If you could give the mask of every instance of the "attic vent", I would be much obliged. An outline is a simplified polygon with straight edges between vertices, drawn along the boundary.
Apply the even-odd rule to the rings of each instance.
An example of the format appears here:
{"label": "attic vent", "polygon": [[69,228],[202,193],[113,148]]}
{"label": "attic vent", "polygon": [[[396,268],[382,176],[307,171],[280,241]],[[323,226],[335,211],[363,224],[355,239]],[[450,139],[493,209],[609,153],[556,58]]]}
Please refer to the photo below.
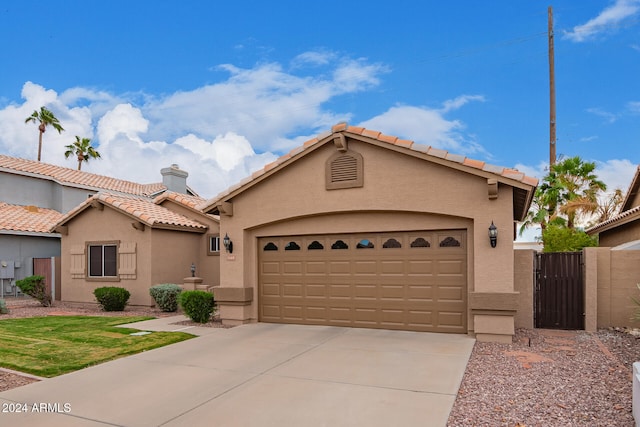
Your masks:
{"label": "attic vent", "polygon": [[349,188],[363,187],[363,162],[362,157],[359,153],[352,151],[348,151],[345,153],[337,152],[329,158],[326,165],[326,190]]}

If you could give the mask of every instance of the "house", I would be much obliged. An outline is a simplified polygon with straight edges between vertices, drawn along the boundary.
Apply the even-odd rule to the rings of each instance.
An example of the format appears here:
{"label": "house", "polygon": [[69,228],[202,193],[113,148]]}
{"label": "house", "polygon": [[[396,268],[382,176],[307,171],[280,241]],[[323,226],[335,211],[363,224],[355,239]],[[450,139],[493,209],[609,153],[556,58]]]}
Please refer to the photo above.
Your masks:
{"label": "house", "polygon": [[143,197],[100,192],[85,201],[62,217],[54,227],[62,236],[62,300],[70,302],[95,302],[93,292],[97,287],[114,286],[126,288],[131,294],[129,305],[153,305],[154,301],[149,294],[149,288],[154,285],[164,283],[182,284],[185,277],[191,275],[191,264],[195,266],[199,276],[207,286],[217,286],[219,279],[218,219],[194,208],[196,204],[204,202],[202,198],[169,192],[164,193],[153,201]]}
{"label": "house", "polygon": [[[220,286],[214,291],[223,323],[238,324],[257,321],[475,334],[478,339],[510,342],[514,333],[514,316],[518,308],[518,293],[514,291],[514,252],[515,222],[524,220],[538,181],[514,169],[503,168],[363,128],[341,123],[282,157],[200,207],[205,213],[220,215],[220,233],[229,245],[220,258]],[[489,229],[493,225],[498,232],[497,241],[489,238]]]}
{"label": "house", "polygon": [[151,199],[164,193],[170,191],[192,196],[198,196],[186,183],[188,174],[175,165],[161,170],[163,183],[141,184],[59,166],[4,155],[0,155],[0,201],[3,213],[0,217],[0,265],[7,264],[0,269],[0,297],[5,293],[16,293],[15,280],[35,274],[45,275],[56,299],[60,299],[60,292],[55,289],[60,287],[59,270],[55,266],[55,258],[60,256],[60,235],[51,230],[62,216],[100,191],[108,191],[116,194],[140,196]]}
{"label": "house", "polygon": [[640,186],[640,167],[639,165],[632,180],[629,188],[626,194],[619,214],[608,220],[595,225],[585,230],[588,235],[599,235],[599,246],[623,249],[640,249],[640,196],[639,192]]}
{"label": "house", "polygon": [[[0,299],[7,295],[18,295],[14,280],[34,274],[40,274],[44,276],[51,276],[51,269],[50,262],[52,257],[60,256],[60,236],[56,233],[51,233],[50,229],[63,215],[54,209],[41,208],[33,205],[27,206],[17,205],[0,202]],[[56,297],[56,291],[54,287],[52,296]]]}

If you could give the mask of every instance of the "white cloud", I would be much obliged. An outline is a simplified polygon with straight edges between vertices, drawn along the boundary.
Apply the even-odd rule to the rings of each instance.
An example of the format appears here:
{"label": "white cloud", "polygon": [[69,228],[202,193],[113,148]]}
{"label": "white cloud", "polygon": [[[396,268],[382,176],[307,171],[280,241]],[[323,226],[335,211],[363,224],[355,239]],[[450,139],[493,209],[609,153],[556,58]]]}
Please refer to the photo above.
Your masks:
{"label": "white cloud", "polygon": [[379,76],[386,71],[385,66],[342,57],[330,52],[306,52],[301,59],[325,68],[327,72],[308,76],[285,71],[276,63],[259,64],[252,68],[241,68],[231,65],[220,66],[230,74],[226,80],[187,91],[153,97],[139,93],[114,94],[89,88],[75,87],[60,93],[31,82],[25,83],[22,92],[23,103],[11,103],[0,110],[0,153],[35,160],[38,140],[37,126],[24,123],[25,118],[43,105],[52,110],[66,130],[60,136],[53,130],[46,130],[43,146],[43,161],[73,168],[76,162],[64,158],[64,146],[73,142],[75,135],[91,138],[102,158],[83,165],[83,170],[143,183],[160,182],[160,169],[176,163],[189,173],[188,184],[203,196],[211,196],[242,179],[277,157],[277,153],[287,152],[308,138],[300,137],[300,130],[313,134],[327,130],[334,124],[352,116],[347,112],[333,112],[323,106],[334,97],[372,88],[380,83]]}
{"label": "white cloud", "polygon": [[582,42],[591,39],[604,32],[610,31],[626,19],[638,13],[640,9],[640,0],[616,0],[613,5],[606,8],[597,16],[591,19],[584,24],[576,26],[570,31],[564,31],[564,37],[575,42]]}
{"label": "white cloud", "polygon": [[627,108],[631,113],[636,114],[640,114],[640,101],[631,101],[627,103]]}
{"label": "white cloud", "polygon": [[613,123],[619,118],[616,114],[608,112],[599,108],[588,108],[586,111],[602,118],[608,123]]}
{"label": "white cloud", "polygon": [[374,129],[387,134],[409,139],[419,143],[450,151],[457,154],[489,156],[486,150],[470,136],[464,133],[464,124],[458,120],[450,120],[444,117],[445,113],[461,107],[471,101],[483,101],[484,97],[475,95],[465,95],[443,102],[443,109],[432,109],[424,107],[406,106],[398,105],[377,116],[363,122],[358,126]]}
{"label": "white cloud", "polygon": [[607,186],[607,192],[611,193],[616,189],[620,189],[624,192],[626,192],[636,171],[637,165],[626,159],[611,159],[613,160],[601,161],[596,161],[597,167],[595,171],[600,180],[602,180]]}

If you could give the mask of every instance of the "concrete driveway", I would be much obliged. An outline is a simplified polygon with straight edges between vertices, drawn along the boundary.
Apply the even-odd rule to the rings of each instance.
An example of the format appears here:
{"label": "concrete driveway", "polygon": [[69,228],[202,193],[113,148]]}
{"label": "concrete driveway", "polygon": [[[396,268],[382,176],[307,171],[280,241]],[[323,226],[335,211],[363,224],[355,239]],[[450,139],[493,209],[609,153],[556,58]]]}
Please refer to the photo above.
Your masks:
{"label": "concrete driveway", "polygon": [[[228,329],[197,328],[185,331],[203,334],[197,338],[0,393],[0,425],[25,426],[206,426],[445,426],[475,340],[468,336],[394,331],[259,323]],[[136,327],[152,331],[155,320]],[[27,412],[14,413],[18,408]]]}

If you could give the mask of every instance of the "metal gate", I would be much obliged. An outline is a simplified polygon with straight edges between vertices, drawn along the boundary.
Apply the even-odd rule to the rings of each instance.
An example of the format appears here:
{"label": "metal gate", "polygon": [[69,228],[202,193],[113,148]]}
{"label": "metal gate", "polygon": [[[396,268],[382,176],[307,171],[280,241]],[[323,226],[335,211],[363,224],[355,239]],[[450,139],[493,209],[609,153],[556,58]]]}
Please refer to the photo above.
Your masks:
{"label": "metal gate", "polygon": [[583,259],[582,252],[564,252],[562,253],[536,253],[535,258],[535,292],[534,299],[535,311],[535,328],[565,329],[583,330],[585,317],[584,310],[584,296]]}

